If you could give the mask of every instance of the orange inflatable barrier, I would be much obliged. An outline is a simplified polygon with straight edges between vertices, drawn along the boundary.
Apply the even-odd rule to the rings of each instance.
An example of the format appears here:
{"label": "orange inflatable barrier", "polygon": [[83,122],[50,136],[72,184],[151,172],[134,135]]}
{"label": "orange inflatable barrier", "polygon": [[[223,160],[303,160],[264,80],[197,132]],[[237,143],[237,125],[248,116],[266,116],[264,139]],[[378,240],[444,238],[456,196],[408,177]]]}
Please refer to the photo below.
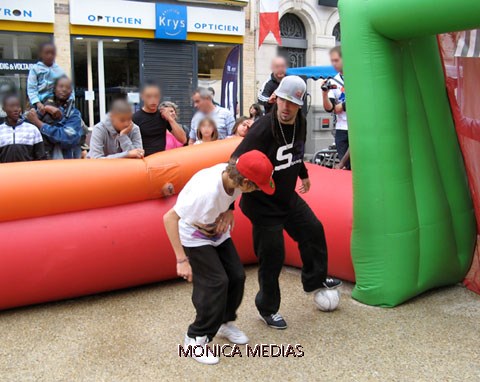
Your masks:
{"label": "orange inflatable barrier", "polygon": [[[163,225],[163,214],[175,204],[176,196],[161,198],[161,189],[167,183],[172,183],[177,193],[188,179],[200,169],[228,160],[239,140],[229,139],[224,141],[190,147],[157,154],[144,160],[77,160],[1,165],[0,179],[8,179],[0,187],[0,309],[69,298],[176,278],[176,262]],[[353,281],[354,274],[350,256],[350,237],[352,221],[352,193],[350,172],[329,170],[318,166],[308,165],[313,189],[304,197],[324,224],[329,252],[329,273],[340,278]],[[232,236],[244,264],[256,262],[252,244],[251,225],[238,207],[235,211],[236,224]],[[295,242],[286,237],[286,265],[302,266]]]}

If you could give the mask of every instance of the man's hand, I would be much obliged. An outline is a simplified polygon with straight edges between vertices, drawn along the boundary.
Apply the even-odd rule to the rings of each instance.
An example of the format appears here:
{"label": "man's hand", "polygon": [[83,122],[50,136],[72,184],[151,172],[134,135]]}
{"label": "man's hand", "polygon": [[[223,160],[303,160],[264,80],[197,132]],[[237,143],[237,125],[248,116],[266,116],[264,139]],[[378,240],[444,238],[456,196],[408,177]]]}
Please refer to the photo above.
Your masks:
{"label": "man's hand", "polygon": [[48,105],[49,106],[44,106],[44,112],[49,114],[51,115],[53,119],[59,119],[62,117],[62,113],[60,109],[54,106]]}
{"label": "man's hand", "polygon": [[140,149],[133,149],[128,152],[127,158],[140,159],[144,158],[144,150]]}
{"label": "man's hand", "polygon": [[190,282],[192,281],[192,270],[190,265],[188,261],[185,261],[181,263],[177,263],[177,275]]}
{"label": "man's hand", "polygon": [[308,192],[310,192],[309,191],[311,187],[311,183],[309,178],[308,178],[300,180],[302,183],[298,190],[299,190],[300,194],[304,194]]}
{"label": "man's hand", "polygon": [[230,231],[233,231],[235,222],[234,221],[234,215],[232,210],[229,210],[220,214],[218,217],[216,221],[216,233],[218,234],[222,234],[226,233],[230,228]]}
{"label": "man's hand", "polygon": [[46,114],[45,113],[45,105],[44,107],[43,103],[39,102],[35,105],[37,108],[38,112],[42,115]]}
{"label": "man's hand", "polygon": [[120,135],[127,135],[132,131],[133,127],[133,122],[131,122],[129,126],[126,128],[120,131]]}
{"label": "man's hand", "polygon": [[336,164],[334,167],[334,169],[339,170],[345,170],[346,168],[344,164],[338,163],[340,164]]}
{"label": "man's hand", "polygon": [[276,95],[274,92],[269,98],[268,103],[271,104],[275,103],[276,101],[277,96]]}

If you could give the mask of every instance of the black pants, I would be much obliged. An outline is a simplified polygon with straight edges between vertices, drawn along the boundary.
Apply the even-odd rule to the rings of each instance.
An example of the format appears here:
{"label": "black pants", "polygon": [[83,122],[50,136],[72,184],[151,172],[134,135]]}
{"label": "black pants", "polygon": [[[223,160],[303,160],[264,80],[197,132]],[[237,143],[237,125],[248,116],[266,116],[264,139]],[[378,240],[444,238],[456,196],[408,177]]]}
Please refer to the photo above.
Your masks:
{"label": "black pants", "polygon": [[322,287],[327,275],[327,249],[323,226],[303,199],[298,196],[296,205],[289,215],[284,225],[266,226],[253,225],[253,234],[255,253],[259,260],[258,280],[260,289],[256,296],[255,303],[261,315],[270,315],[278,312],[280,305],[280,299],[279,276],[284,263],[285,253],[283,229],[297,242],[303,264],[301,278],[304,291],[310,292]]}
{"label": "black pants", "polygon": [[[335,142],[338,155],[338,158],[341,160],[345,155],[349,147],[349,143],[348,130],[336,130],[335,133]],[[349,159],[345,165],[347,169],[350,169],[350,161]]]}
{"label": "black pants", "polygon": [[209,340],[213,339],[222,324],[236,319],[236,312],[241,303],[244,291],[245,277],[244,269],[231,239],[229,239],[217,247],[210,246],[192,247],[184,247],[192,269],[193,279],[193,288],[192,301],[196,310],[196,320],[189,326],[187,334],[190,338],[208,336]]}

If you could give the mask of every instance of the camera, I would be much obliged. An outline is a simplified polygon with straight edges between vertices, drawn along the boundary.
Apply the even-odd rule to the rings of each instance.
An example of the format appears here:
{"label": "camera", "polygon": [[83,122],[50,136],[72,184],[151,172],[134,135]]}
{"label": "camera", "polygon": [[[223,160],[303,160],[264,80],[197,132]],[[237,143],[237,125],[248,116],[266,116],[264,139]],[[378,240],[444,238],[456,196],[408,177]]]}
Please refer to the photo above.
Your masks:
{"label": "camera", "polygon": [[327,80],[321,87],[322,91],[326,91],[334,89],[337,89],[337,85],[333,84],[332,84],[330,80]]}

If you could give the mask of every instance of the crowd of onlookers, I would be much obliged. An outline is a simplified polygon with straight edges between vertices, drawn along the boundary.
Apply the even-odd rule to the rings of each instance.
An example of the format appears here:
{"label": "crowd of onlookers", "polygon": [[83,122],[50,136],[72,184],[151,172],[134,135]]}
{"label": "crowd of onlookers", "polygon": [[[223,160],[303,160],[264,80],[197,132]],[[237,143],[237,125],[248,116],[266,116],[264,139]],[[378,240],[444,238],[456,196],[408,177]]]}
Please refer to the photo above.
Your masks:
{"label": "crowd of onlookers", "polygon": [[[55,62],[56,48],[52,41],[39,46],[39,60],[29,72],[27,90],[31,109],[22,114],[20,99],[16,94],[3,95],[3,109],[6,114],[5,122],[0,125],[0,163],[52,159],[103,158],[141,158],[159,152],[189,145],[206,143],[235,136],[244,137],[257,119],[271,110],[276,101],[275,91],[287,73],[287,62],[283,57],[277,57],[272,60],[272,74],[261,88],[258,98],[258,104],[251,105],[248,117],[235,118],[231,111],[214,102],[214,88],[197,88],[192,95],[192,104],[196,111],[189,126],[180,125],[178,106],[172,102],[161,102],[161,88],[155,82],[146,82],[141,89],[142,107],[134,113],[131,105],[124,99],[117,99],[111,104],[109,112],[104,119],[89,131],[83,120],[80,112],[75,106],[75,97],[72,82]],[[350,157],[341,47],[335,47],[330,52],[331,63],[338,73],[334,78],[322,81],[323,105],[326,111],[334,114],[336,127],[335,142],[340,162],[335,168],[350,169]],[[90,139],[87,146],[87,135]]]}
{"label": "crowd of onlookers", "polygon": [[55,63],[56,53],[56,46],[50,42],[39,46],[39,61],[30,70],[27,83],[27,92],[30,108],[26,113],[22,111],[20,99],[15,93],[3,95],[3,109],[6,114],[5,122],[0,125],[0,163],[53,159],[108,158],[139,158],[183,146],[210,142],[235,136],[244,137],[255,120],[262,116],[262,108],[256,103],[249,108],[249,116],[236,119],[232,113],[215,102],[213,89],[201,88],[196,89],[192,96],[192,102],[196,111],[189,126],[184,126],[179,123],[179,110],[174,102],[161,102],[162,95],[160,87],[154,82],[146,82],[141,89],[142,107],[134,113],[131,105],[124,99],[114,100],[106,117],[92,129],[88,145],[87,138],[89,130],[82,119],[81,113],[75,106],[75,96],[72,83],[63,70]]}

